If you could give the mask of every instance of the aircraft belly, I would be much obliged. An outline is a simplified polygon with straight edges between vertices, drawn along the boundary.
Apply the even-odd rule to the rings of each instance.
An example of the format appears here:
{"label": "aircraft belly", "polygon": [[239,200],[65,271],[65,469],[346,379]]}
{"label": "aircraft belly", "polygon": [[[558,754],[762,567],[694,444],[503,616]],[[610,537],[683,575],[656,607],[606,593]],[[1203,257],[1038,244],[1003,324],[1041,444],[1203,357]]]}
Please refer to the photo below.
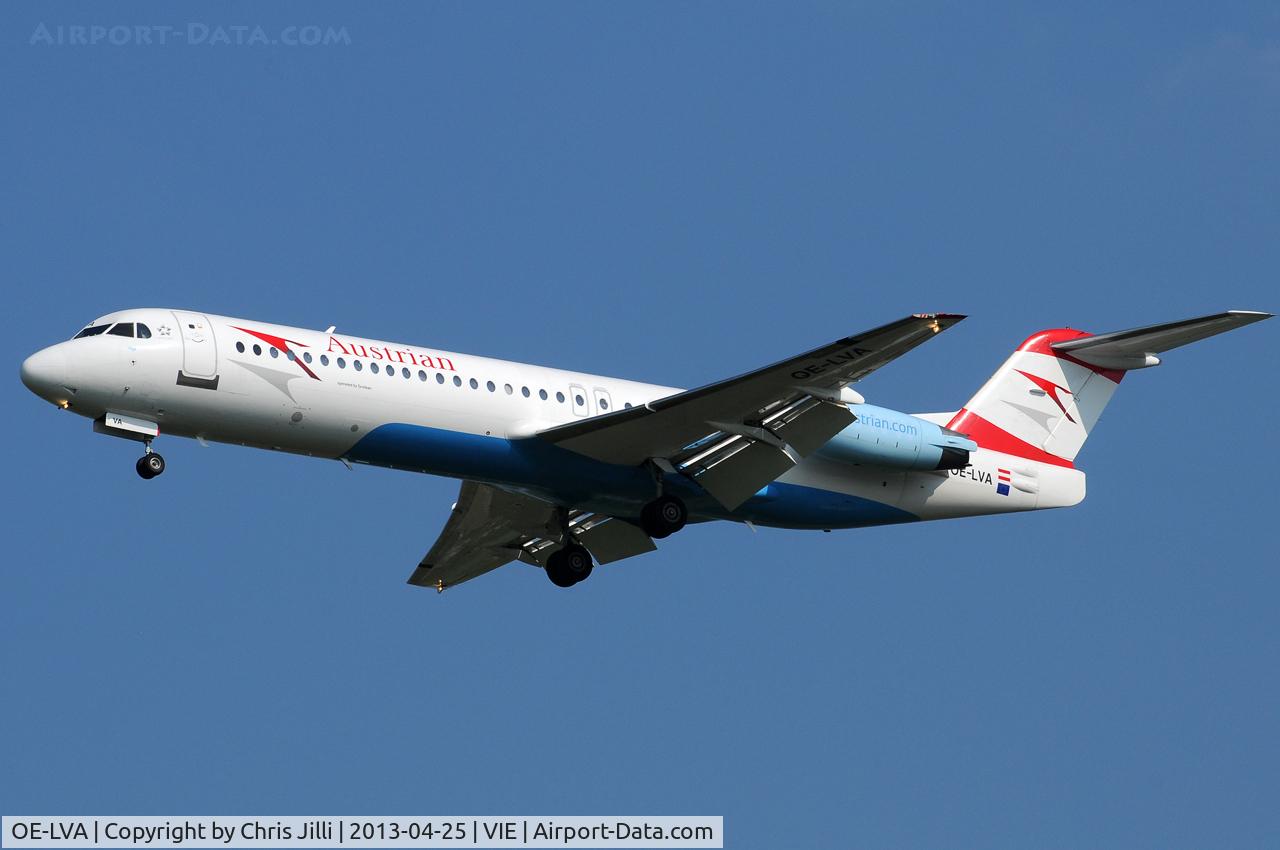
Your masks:
{"label": "aircraft belly", "polygon": [[803,529],[828,529],[864,527],[917,521],[919,517],[896,506],[850,493],[782,482],[773,482],[729,515],[715,518],[743,520],[764,526]]}
{"label": "aircraft belly", "polygon": [[654,478],[643,467],[628,467],[600,462],[536,439],[510,439],[400,422],[379,425],[346,450],[346,457],[355,462],[460,478],[509,487],[562,504],[627,515],[638,512],[638,506],[655,496]]}
{"label": "aircraft belly", "polygon": [[895,470],[870,467],[854,467],[820,456],[811,456],[780,477],[777,483],[797,485],[850,495],[888,505],[898,505],[908,473]]}
{"label": "aircraft belly", "polygon": [[874,471],[851,474],[849,466],[811,456],[767,486],[733,512],[715,517],[743,520],[766,526],[817,529],[852,528],[916,521],[919,517],[897,504],[905,477],[902,472]]}
{"label": "aircraft belly", "polygon": [[[356,441],[345,453],[351,461],[495,484],[562,504],[616,516],[631,517],[656,493],[651,473],[642,468],[603,463],[532,438],[513,440],[400,422],[381,425]],[[887,502],[885,491],[901,492],[902,474],[855,483],[824,467],[821,471],[792,472],[763,489],[733,512],[725,509],[689,479],[679,475],[666,476],[665,489],[685,500],[694,520],[722,519],[753,522],[761,525],[803,528],[844,528],[914,521],[918,517]]]}

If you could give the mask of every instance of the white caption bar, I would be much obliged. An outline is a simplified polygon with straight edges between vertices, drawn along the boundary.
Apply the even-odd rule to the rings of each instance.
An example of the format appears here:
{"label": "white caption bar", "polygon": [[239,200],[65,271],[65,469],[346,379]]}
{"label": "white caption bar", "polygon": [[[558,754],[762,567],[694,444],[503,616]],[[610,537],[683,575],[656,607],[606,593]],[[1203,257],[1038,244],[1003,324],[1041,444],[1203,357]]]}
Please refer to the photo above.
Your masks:
{"label": "white caption bar", "polygon": [[262,848],[469,847],[496,848],[589,847],[634,848],[723,848],[723,816],[677,817],[550,817],[398,816],[335,817],[331,816],[103,817],[64,816],[22,817],[5,815],[0,845],[6,848],[169,848],[192,847]]}

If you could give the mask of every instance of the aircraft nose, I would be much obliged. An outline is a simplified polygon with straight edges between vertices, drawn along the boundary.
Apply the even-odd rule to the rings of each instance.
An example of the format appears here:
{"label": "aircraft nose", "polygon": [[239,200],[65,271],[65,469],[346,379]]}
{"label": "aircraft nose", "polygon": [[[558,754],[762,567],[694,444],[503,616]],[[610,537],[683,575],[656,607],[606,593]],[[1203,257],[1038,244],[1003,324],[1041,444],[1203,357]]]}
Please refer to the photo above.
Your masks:
{"label": "aircraft nose", "polygon": [[64,386],[66,379],[66,358],[64,353],[52,346],[32,354],[22,363],[20,372],[22,381],[32,392],[41,397],[53,402],[64,401],[67,392]]}

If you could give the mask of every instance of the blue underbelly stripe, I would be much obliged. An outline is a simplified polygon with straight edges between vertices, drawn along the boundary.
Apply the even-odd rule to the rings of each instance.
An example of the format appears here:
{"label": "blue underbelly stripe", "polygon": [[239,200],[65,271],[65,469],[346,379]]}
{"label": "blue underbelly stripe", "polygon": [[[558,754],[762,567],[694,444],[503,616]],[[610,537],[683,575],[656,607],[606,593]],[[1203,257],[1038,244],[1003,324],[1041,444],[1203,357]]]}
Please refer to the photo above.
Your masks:
{"label": "blue underbelly stripe", "polygon": [[[561,504],[617,516],[635,517],[643,504],[654,497],[654,481],[645,469],[602,463],[535,438],[512,440],[393,422],[376,428],[359,440],[345,455],[354,462],[497,484],[522,489]],[[799,528],[845,528],[917,521],[918,516],[866,498],[795,484],[773,482],[731,513],[717,503],[703,490],[683,475],[668,475],[664,486],[686,502],[693,518],[749,521],[760,525]]]}
{"label": "blue underbelly stripe", "polygon": [[760,525],[794,528],[824,529],[829,528],[851,528],[919,521],[919,517],[902,509],[869,499],[843,493],[788,483],[773,482],[734,511],[733,518],[747,520]]}
{"label": "blue underbelly stripe", "polygon": [[400,423],[377,426],[346,453],[350,461],[518,487],[548,495],[565,504],[577,504],[595,500],[602,494],[629,502],[653,497],[653,478],[642,468],[621,466],[600,462],[536,438],[512,440]]}

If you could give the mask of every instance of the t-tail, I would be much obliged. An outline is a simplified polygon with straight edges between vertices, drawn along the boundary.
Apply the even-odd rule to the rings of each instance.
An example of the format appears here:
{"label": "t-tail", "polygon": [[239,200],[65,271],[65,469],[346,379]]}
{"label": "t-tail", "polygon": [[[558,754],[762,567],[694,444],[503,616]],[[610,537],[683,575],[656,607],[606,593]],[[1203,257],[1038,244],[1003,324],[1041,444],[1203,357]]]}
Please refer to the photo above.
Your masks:
{"label": "t-tail", "polygon": [[1044,330],[1029,336],[947,425],[974,440],[982,448],[1052,465],[1070,467],[1127,371],[1159,365],[1162,352],[1270,317],[1268,312],[1231,311],[1198,318],[1097,335],[1066,328]]}

